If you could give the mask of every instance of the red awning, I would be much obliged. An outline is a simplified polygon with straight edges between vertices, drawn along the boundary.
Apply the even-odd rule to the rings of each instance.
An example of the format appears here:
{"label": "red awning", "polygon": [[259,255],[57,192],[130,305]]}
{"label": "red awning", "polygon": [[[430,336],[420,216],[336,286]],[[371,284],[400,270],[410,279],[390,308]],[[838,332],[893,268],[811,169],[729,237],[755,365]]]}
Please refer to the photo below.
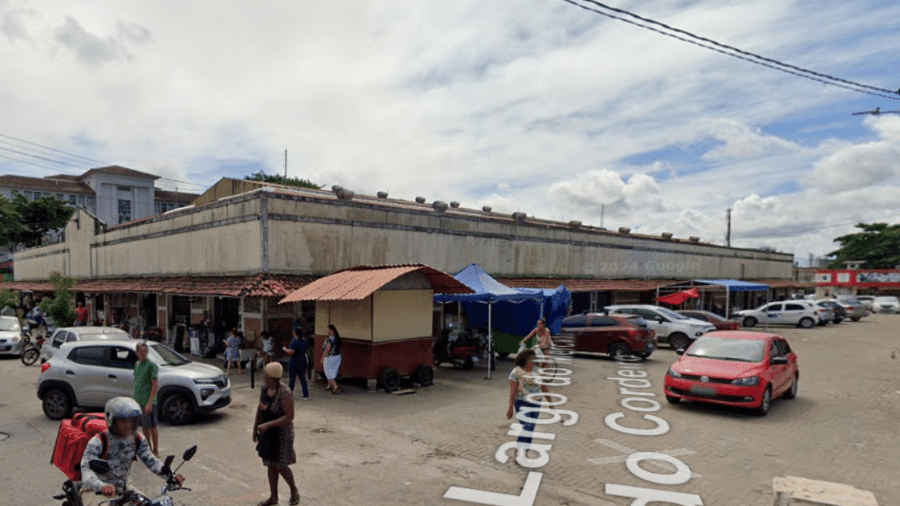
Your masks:
{"label": "red awning", "polygon": [[656,301],[672,305],[679,305],[690,299],[701,297],[697,288],[692,288],[690,289],[659,297]]}

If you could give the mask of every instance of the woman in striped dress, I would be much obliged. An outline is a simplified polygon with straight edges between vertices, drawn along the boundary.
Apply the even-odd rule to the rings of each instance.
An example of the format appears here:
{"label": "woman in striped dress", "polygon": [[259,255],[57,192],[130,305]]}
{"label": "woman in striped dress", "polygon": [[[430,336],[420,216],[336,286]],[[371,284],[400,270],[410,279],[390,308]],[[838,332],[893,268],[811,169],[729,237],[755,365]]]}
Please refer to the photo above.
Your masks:
{"label": "woman in striped dress", "polygon": [[323,367],[328,383],[326,390],[331,390],[333,394],[338,394],[342,392],[336,381],[341,361],[341,338],[338,331],[334,325],[328,325],[329,336],[323,346]]}

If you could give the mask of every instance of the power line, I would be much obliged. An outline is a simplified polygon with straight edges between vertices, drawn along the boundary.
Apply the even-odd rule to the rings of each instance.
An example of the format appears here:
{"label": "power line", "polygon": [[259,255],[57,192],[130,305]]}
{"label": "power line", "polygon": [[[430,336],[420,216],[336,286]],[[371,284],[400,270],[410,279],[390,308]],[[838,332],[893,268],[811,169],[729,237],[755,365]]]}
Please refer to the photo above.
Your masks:
{"label": "power line", "polygon": [[601,8],[620,13],[664,28],[679,33],[686,34],[687,38],[649,26],[585,5],[574,0],[560,0],[588,11],[682,41],[742,60],[782,72],[829,85],[892,100],[900,100],[900,90],[895,91],[871,86],[805,69],[768,58],[705,38],[638,15],[625,10],[612,7],[595,0],[580,0],[596,5]]}

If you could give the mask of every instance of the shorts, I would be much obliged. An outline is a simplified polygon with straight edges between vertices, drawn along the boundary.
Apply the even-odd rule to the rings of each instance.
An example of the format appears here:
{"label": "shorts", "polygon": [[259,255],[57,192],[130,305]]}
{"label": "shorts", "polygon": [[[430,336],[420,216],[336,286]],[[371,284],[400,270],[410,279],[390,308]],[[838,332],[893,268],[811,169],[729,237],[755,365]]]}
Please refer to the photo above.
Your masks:
{"label": "shorts", "polygon": [[141,426],[148,429],[151,428],[156,428],[158,424],[158,410],[157,405],[158,404],[154,403],[151,411],[149,414],[145,414],[142,410],[141,421]]}

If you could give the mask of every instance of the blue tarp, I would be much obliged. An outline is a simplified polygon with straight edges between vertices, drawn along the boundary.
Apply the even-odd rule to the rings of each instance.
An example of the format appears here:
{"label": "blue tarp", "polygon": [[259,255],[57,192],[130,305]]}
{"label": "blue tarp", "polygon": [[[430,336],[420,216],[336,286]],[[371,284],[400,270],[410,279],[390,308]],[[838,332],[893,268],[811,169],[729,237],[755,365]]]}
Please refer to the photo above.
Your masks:
{"label": "blue tarp", "polygon": [[[541,293],[541,300],[529,300],[517,303],[503,301],[492,303],[492,328],[496,330],[518,336],[524,336],[534,329],[537,321],[541,316],[541,304],[543,300],[543,315],[552,334],[558,334],[561,330],[562,319],[566,317],[571,296],[569,292],[563,284],[557,288],[544,290],[522,289]],[[470,302],[463,304],[468,320],[469,325],[476,328],[487,328],[488,308],[486,304]]]}
{"label": "blue tarp", "polygon": [[755,291],[768,291],[770,287],[767,285],[731,279],[698,279],[693,282],[711,285],[726,286],[732,292]]}
{"label": "blue tarp", "polygon": [[539,300],[543,297],[541,289],[515,289],[498,282],[477,265],[473,263],[455,275],[454,278],[471,288],[476,293],[464,294],[434,294],[434,300],[441,303],[452,302],[478,302],[483,303],[503,301],[512,301]]}

